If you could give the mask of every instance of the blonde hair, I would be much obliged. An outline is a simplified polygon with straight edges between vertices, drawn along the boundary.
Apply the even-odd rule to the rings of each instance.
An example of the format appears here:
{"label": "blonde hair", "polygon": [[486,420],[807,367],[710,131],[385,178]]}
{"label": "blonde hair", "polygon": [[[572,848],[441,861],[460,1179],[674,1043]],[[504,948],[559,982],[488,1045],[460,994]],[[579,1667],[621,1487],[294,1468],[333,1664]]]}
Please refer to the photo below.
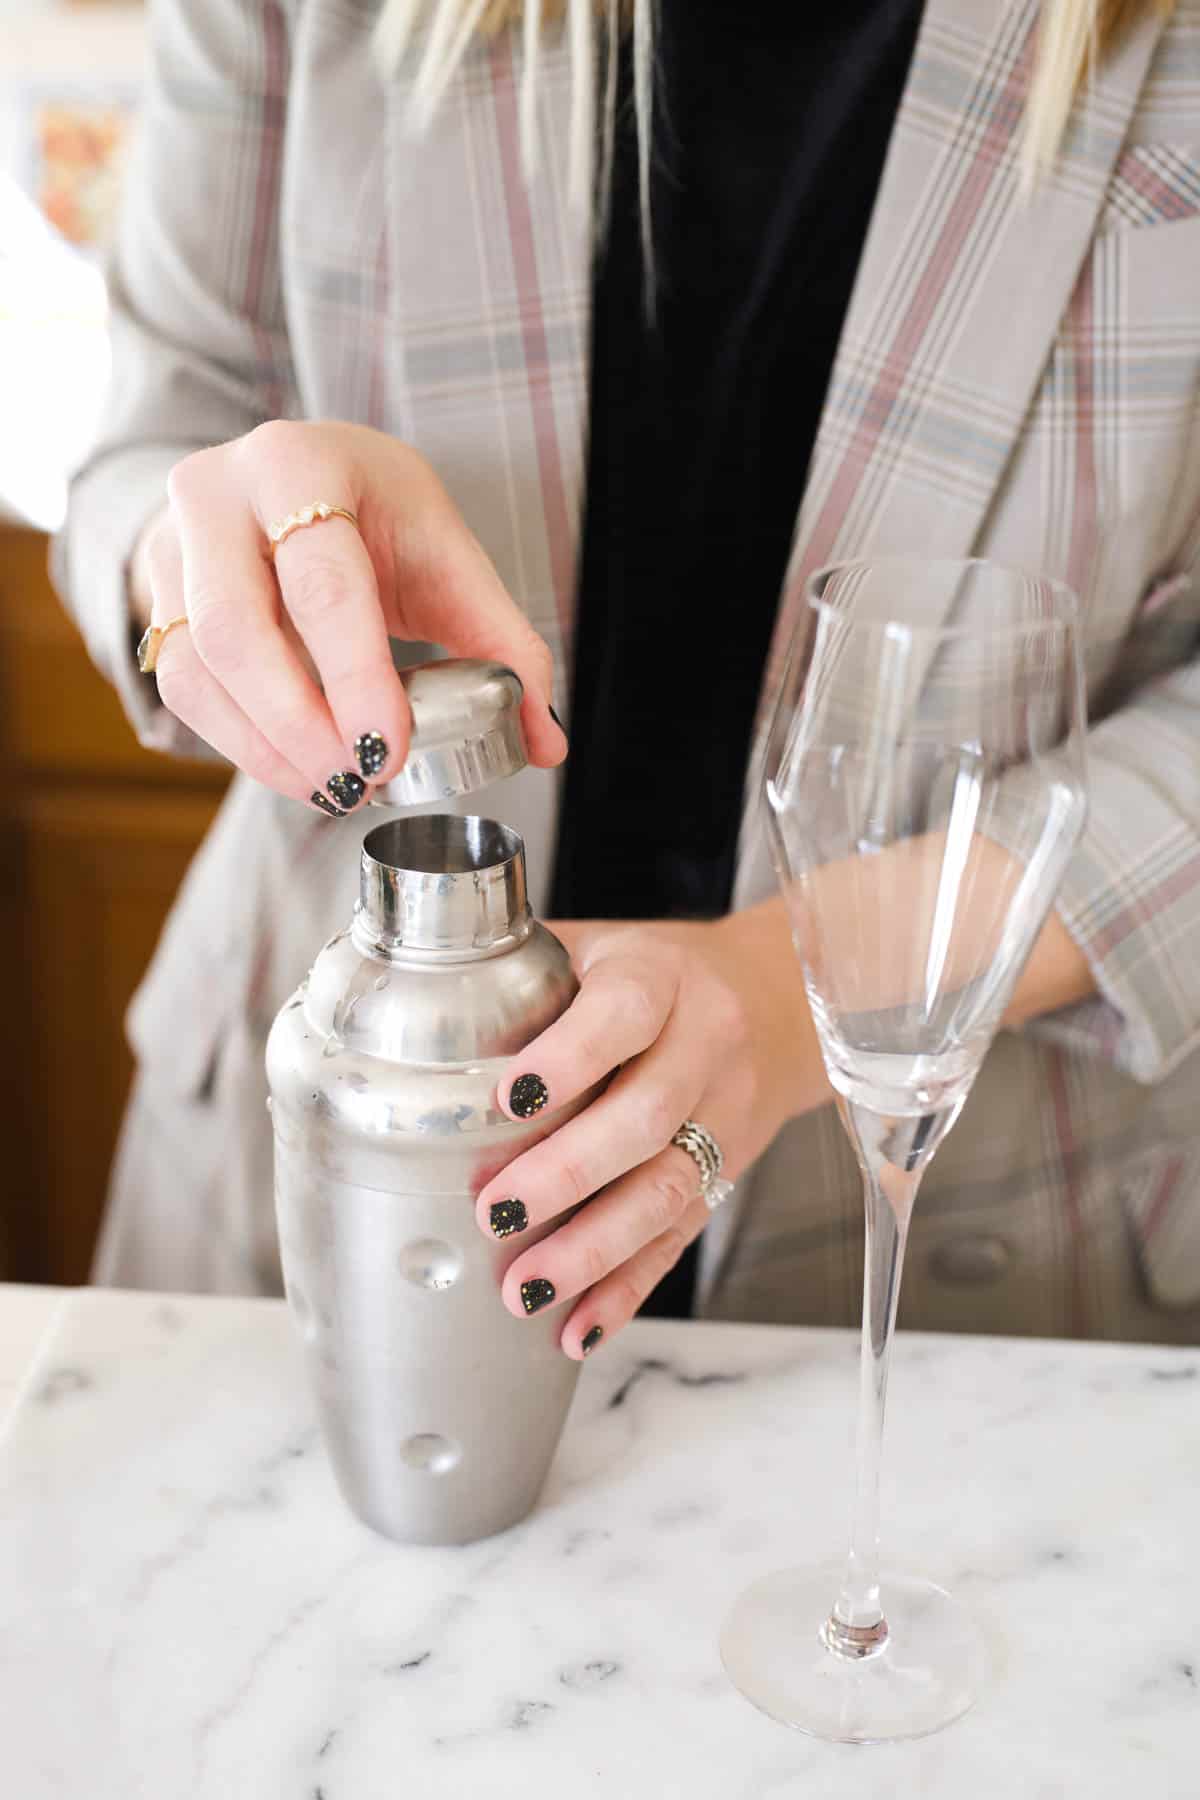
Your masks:
{"label": "blonde hair", "polygon": [[1052,169],[1064,136],[1075,97],[1092,78],[1101,60],[1140,19],[1154,12],[1165,18],[1174,10],[1175,0],[1043,0],[1036,58],[1029,89],[1021,148],[1021,172],[1026,192]]}
{"label": "blonde hair", "polygon": [[[641,217],[649,300],[653,299],[649,177],[653,98],[653,45],[657,0],[385,0],[374,35],[377,54],[384,69],[395,70],[422,26],[426,28],[414,72],[412,110],[416,126],[428,124],[472,37],[520,25],[524,48],[519,111],[522,161],[528,178],[538,164],[537,103],[540,43],[545,26],[565,19],[572,78],[568,192],[576,211],[586,211],[598,195],[597,228],[603,230],[613,152],[618,39],[624,30],[632,30]],[[1136,21],[1149,13],[1170,14],[1176,0],[1043,0],[1036,53],[1020,145],[1021,182],[1027,193],[1054,167],[1076,95],[1092,78],[1101,59]],[[606,58],[599,170],[593,180],[597,51]]]}

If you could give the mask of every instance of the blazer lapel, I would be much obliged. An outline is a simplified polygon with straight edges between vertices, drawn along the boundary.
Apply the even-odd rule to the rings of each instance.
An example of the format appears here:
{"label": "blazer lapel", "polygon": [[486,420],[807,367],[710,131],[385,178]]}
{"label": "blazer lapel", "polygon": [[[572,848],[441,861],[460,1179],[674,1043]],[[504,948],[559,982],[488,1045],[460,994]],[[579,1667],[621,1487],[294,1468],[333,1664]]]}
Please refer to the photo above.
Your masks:
{"label": "blazer lapel", "polygon": [[1029,200],[1020,195],[1017,160],[1021,120],[1035,43],[1039,0],[928,0],[826,401],[801,510],[764,698],[770,703],[811,570],[841,556],[908,552],[955,557],[971,553],[1009,458],[1088,250],[1098,212],[1163,21],[1155,16],[1129,35],[1076,108],[1060,166]]}

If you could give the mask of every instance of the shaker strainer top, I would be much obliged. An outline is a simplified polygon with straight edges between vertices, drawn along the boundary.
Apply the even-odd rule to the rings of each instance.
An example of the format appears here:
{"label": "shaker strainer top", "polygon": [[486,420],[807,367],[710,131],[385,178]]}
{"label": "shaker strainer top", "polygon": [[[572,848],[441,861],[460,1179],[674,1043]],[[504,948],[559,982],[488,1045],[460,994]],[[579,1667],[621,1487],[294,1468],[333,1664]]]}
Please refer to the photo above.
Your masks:
{"label": "shaker strainer top", "polygon": [[472,659],[446,659],[409,667],[398,672],[412,710],[413,730],[408,759],[399,774],[376,789],[374,800],[391,807],[413,807],[455,799],[517,773],[527,766],[528,756],[519,714],[524,690],[518,675],[502,664]]}

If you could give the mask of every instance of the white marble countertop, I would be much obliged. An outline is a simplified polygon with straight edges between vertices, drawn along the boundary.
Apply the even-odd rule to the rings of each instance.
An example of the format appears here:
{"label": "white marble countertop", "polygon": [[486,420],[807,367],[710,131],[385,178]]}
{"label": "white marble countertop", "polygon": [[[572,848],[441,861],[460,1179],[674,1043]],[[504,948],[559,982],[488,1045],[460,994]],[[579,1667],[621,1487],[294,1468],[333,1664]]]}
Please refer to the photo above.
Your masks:
{"label": "white marble countertop", "polygon": [[1194,1800],[1200,1792],[1200,1583],[1195,1525],[1200,1456],[1200,1351],[902,1335],[894,1369],[885,1516],[889,1561],[940,1578],[971,1604],[992,1646],[992,1681],[974,1712],[939,1736],[911,1744],[858,1750],[810,1742],[759,1716],[726,1682],[716,1647],[721,1620],[739,1590],[763,1571],[840,1552],[848,1499],[856,1349],[850,1333],[641,1322],[589,1363],[540,1509],[511,1534],[460,1550],[399,1549],[375,1538],[342,1510],[320,1450],[287,1317],[279,1303],[83,1293],[65,1299],[0,1287],[0,1393],[53,1309],[0,1449],[0,1745],[5,1791],[22,1800],[467,1800],[571,1794],[637,1800],[964,1799]]}
{"label": "white marble countertop", "polygon": [[3,1428],[22,1382],[28,1372],[40,1340],[51,1324],[58,1307],[70,1299],[68,1290],[0,1282],[0,1433]]}

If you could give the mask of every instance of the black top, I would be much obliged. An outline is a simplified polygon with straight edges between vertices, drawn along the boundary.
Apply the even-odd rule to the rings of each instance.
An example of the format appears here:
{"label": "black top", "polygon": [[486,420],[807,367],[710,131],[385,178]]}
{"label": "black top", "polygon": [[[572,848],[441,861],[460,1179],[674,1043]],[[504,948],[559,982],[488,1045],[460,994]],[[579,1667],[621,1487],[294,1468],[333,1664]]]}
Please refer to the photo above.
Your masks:
{"label": "black top", "polygon": [[[550,916],[611,918],[717,916],[729,907],[751,728],[797,510],[831,368],[920,18],[921,0],[843,0],[834,8],[800,6],[794,0],[662,0],[651,193],[658,305],[653,328],[644,314],[629,57],[623,59],[610,231],[595,271],[591,361],[591,422],[568,763]],[[692,1260],[663,1282],[644,1310],[690,1311]]]}

